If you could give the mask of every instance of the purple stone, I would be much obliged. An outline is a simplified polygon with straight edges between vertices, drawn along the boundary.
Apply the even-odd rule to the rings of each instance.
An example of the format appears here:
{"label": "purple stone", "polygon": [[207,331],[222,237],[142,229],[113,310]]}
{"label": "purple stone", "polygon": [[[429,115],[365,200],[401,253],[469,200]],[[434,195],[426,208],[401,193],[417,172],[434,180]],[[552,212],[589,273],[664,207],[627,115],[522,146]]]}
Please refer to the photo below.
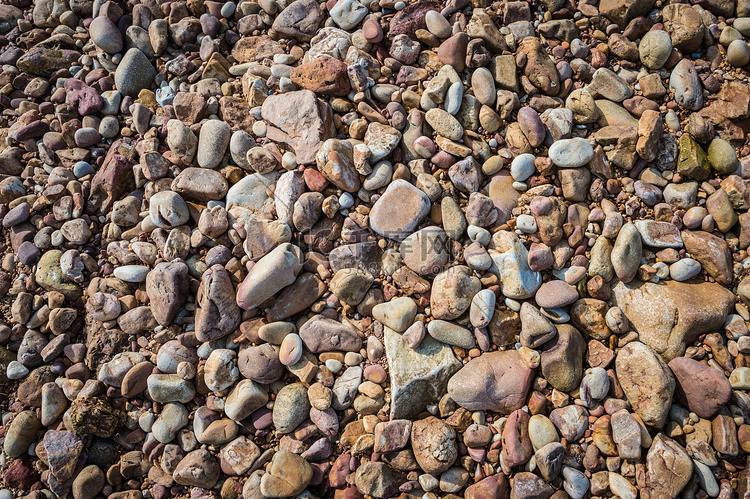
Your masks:
{"label": "purple stone", "polygon": [[20,263],[26,266],[32,266],[39,258],[41,254],[40,250],[30,241],[24,241],[19,247],[17,251],[17,257]]}
{"label": "purple stone", "polygon": [[252,413],[251,420],[254,427],[259,430],[263,430],[271,426],[273,422],[273,415],[272,411],[266,408],[261,408]]}
{"label": "purple stone", "polygon": [[29,218],[30,214],[30,208],[28,203],[22,203],[12,209],[3,217],[2,224],[6,228],[14,226],[24,222]]}

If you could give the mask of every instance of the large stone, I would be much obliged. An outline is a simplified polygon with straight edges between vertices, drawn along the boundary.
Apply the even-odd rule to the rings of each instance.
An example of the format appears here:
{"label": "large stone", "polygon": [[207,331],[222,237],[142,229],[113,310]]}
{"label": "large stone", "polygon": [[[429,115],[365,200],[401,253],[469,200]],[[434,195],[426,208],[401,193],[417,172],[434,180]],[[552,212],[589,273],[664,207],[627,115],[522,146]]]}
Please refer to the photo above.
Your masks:
{"label": "large stone", "polygon": [[706,271],[710,275],[719,282],[727,286],[731,285],[734,278],[732,253],[726,240],[703,231],[682,231],[681,236],[686,249],[694,259],[698,261]]}
{"label": "large stone", "polygon": [[314,93],[309,90],[302,90],[276,95],[271,95],[264,102],[261,109],[262,118],[274,125],[268,128],[267,137],[273,141],[285,143],[294,149],[298,165],[314,163],[316,154],[325,140],[333,136],[333,129],[332,112],[330,106],[321,100],[317,99]]}
{"label": "large stone", "polygon": [[46,452],[50,470],[54,477],[61,482],[65,482],[73,477],[78,463],[78,460],[85,447],[85,438],[72,431],[57,431],[51,430],[44,434],[43,445]]}
{"label": "large stone", "polygon": [[667,364],[650,348],[646,344],[636,341],[627,344],[618,352],[615,363],[617,377],[630,405],[646,424],[659,428],[663,427],[667,420],[675,386],[675,379]]}
{"label": "large stone", "polygon": [[37,271],[35,275],[36,284],[49,291],[56,291],[62,293],[70,302],[82,296],[83,291],[77,284],[70,280],[63,272],[60,266],[60,262],[63,252],[59,250],[50,250],[43,254],[37,265]]}
{"label": "large stone", "polygon": [[[25,52],[18,60],[16,65],[19,70],[38,77],[48,78],[57,71],[64,68],[68,68],[79,59],[81,53],[71,50],[59,50],[38,46],[36,46]],[[64,3],[60,2],[64,7]]]}
{"label": "large stone", "polygon": [[599,5],[599,10],[601,14],[620,26],[623,31],[630,21],[636,17],[648,14],[654,4],[654,0],[637,0],[633,1],[627,0],[602,0]]}
{"label": "large stone", "polygon": [[132,48],[127,51],[118,65],[115,74],[115,84],[119,92],[126,95],[137,96],[142,89],[150,87],[156,75],[156,71],[151,63],[143,52],[136,48]]}
{"label": "large stone", "polygon": [[471,411],[490,410],[506,415],[521,408],[525,403],[528,392],[534,377],[534,371],[530,369],[519,353],[515,350],[486,353],[477,358],[472,360],[451,378],[448,384],[448,393],[454,401],[463,407]]}
{"label": "large stone", "polygon": [[369,461],[364,463],[356,470],[355,483],[358,491],[370,497],[379,498],[387,498],[392,497],[397,494],[399,484],[403,481],[403,477],[383,462],[375,462]]}
{"label": "large stone", "polygon": [[390,373],[391,389],[391,419],[413,418],[423,411],[427,405],[437,403],[445,393],[449,378],[461,368],[461,363],[454,355],[450,347],[427,335],[416,349],[412,349],[398,333],[386,326],[384,330],[384,345]]}
{"label": "large stone", "polygon": [[151,310],[156,321],[163,326],[169,326],[186,300],[189,291],[188,272],[188,266],[181,262],[161,262],[148,274],[146,281],[146,290],[149,297]]}
{"label": "large stone", "polygon": [[312,478],[313,474],[313,470],[309,463],[303,458],[291,452],[284,450],[280,450],[274,454],[272,461],[267,473],[262,476],[260,487],[263,497],[268,497],[273,498],[295,496],[303,492],[305,488]]}
{"label": "large stone", "polygon": [[[663,8],[662,12],[664,20],[664,28],[670,34],[672,41],[672,45],[684,53],[696,51],[701,45],[706,28],[704,24],[701,16],[693,6],[688,4],[679,4],[671,3]],[[686,58],[681,61],[689,61]]]}
{"label": "large stone", "polygon": [[358,351],[361,346],[362,340],[354,329],[347,325],[321,315],[316,315],[306,322],[299,330],[299,335],[302,339],[309,350],[314,353],[334,351]]}
{"label": "large stone", "polygon": [[670,281],[660,284],[634,281],[629,284],[618,282],[613,287],[611,305],[620,307],[633,327],[639,334],[640,341],[651,347],[667,362],[683,354],[687,346],[697,339],[699,335],[721,329],[728,313],[734,304],[734,295],[721,285],[714,283],[690,283]]}
{"label": "large stone", "polygon": [[235,330],[240,323],[241,311],[237,305],[234,288],[231,281],[230,275],[222,265],[213,265],[202,275],[200,287],[197,294],[197,300],[198,308],[195,315],[195,330],[196,338],[200,341],[210,341],[227,335]]}
{"label": "large stone", "polygon": [[302,267],[303,257],[301,250],[296,245],[285,243],[278,246],[255,264],[237,289],[237,303],[242,309],[249,310],[257,307],[270,298],[283,288],[293,283]]}
{"label": "large stone", "polygon": [[452,466],[458,455],[458,446],[456,442],[456,433],[454,429],[441,419],[431,416],[425,419],[414,421],[412,425],[411,442],[415,458],[420,467],[427,473],[434,475],[440,474]]}
{"label": "large stone", "polygon": [[693,462],[685,449],[675,441],[659,433],[653,440],[647,455],[644,480],[645,482],[640,489],[642,499],[653,499],[676,498],[689,481],[693,473]]}
{"label": "large stone", "polygon": [[510,231],[498,231],[493,235],[489,247],[489,253],[493,261],[489,271],[498,276],[501,282],[502,293],[507,297],[515,299],[522,299],[532,297],[543,283],[541,273],[531,270],[528,264],[528,251],[515,233]]}
{"label": "large stone", "polygon": [[304,42],[309,41],[316,33],[324,15],[318,4],[315,0],[296,0],[288,5],[275,19],[273,25],[273,30],[283,37],[288,38],[293,38],[299,41]]}
{"label": "large stone", "polygon": [[468,309],[475,294],[481,290],[481,283],[478,278],[473,275],[473,271],[467,266],[459,265],[446,270],[435,277],[430,298],[430,304],[433,317],[437,319],[449,320],[456,319]]}
{"label": "large stone", "polygon": [[397,179],[390,183],[386,190],[371,208],[369,219],[370,227],[373,231],[382,236],[398,241],[402,241],[413,232],[416,227],[429,214],[431,203],[429,197],[422,191],[405,180]]}
{"label": "large stone", "polygon": [[713,417],[720,408],[730,400],[732,393],[732,388],[726,376],[719,370],[687,357],[678,357],[669,362],[669,366],[676,378],[677,382],[675,397],[676,401],[686,406],[700,417],[707,419]]}
{"label": "large stone", "polygon": [[226,207],[230,224],[231,225],[236,222],[245,223],[258,213],[266,211],[273,206],[274,197],[269,195],[269,187],[277,182],[280,176],[279,172],[274,171],[266,174],[253,173],[244,177],[230,188],[226,197]]}
{"label": "large stone", "polygon": [[585,347],[585,340],[579,331],[573,326],[566,324],[556,325],[558,334],[556,340],[548,342],[541,356],[541,369],[544,376],[554,388],[564,392],[572,391],[579,385],[583,374],[583,359]]}
{"label": "large stone", "polygon": [[688,59],[682,59],[675,67],[670,75],[669,88],[674,94],[674,100],[678,105],[687,110],[698,111],[703,107],[703,90],[698,73],[693,62]]}
{"label": "large stone", "polygon": [[450,240],[447,234],[439,227],[431,226],[420,230],[407,237],[401,244],[399,250],[402,258],[407,266],[419,274],[424,275],[433,275],[441,271],[449,261],[450,253]]}
{"label": "large stone", "polygon": [[187,455],[179,462],[174,470],[173,475],[174,480],[179,484],[192,487],[209,488],[213,487],[219,479],[220,471],[220,466],[213,455],[207,449],[199,449],[191,452]]}

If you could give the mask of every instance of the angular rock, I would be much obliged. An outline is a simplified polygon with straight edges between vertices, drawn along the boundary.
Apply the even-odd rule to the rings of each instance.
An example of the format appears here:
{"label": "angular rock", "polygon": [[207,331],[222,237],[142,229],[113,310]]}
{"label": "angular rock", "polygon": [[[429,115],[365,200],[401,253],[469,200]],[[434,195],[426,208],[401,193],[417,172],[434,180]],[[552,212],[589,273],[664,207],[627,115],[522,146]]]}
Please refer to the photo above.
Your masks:
{"label": "angular rock", "polygon": [[611,304],[620,308],[639,335],[639,340],[654,349],[666,362],[683,354],[686,348],[701,334],[715,331],[721,328],[730,310],[734,304],[734,295],[724,287],[715,283],[690,283],[667,281],[662,284],[634,282],[629,284],[618,282],[613,286]]}
{"label": "angular rock", "polygon": [[630,405],[646,424],[659,428],[663,427],[667,420],[675,387],[675,379],[665,362],[650,348],[645,344],[635,341],[627,344],[618,353],[615,361],[617,377]]}
{"label": "angular rock", "polygon": [[437,403],[444,394],[450,377],[461,368],[461,364],[454,355],[450,347],[427,336],[416,349],[411,348],[404,340],[400,334],[386,326],[384,330],[384,345],[390,373],[391,401],[390,419],[412,418],[422,412],[427,405]]}

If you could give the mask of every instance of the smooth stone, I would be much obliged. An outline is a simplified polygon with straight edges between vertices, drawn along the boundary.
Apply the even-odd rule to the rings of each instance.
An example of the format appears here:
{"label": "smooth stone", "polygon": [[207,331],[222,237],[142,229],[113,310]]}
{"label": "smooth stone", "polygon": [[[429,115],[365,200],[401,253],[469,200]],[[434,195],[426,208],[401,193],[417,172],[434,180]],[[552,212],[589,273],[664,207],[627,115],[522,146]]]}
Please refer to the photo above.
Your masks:
{"label": "smooth stone", "polygon": [[555,165],[561,168],[570,168],[583,166],[590,161],[594,156],[594,151],[588,140],[581,138],[574,138],[560,140],[551,145],[548,155]]}

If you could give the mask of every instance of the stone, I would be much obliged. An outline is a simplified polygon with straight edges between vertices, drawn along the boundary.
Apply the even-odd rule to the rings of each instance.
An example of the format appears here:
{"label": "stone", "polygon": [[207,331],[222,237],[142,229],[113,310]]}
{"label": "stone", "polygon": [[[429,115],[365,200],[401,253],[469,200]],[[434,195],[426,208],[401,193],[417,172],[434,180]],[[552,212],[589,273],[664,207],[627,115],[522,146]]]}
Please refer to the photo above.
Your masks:
{"label": "stone", "polygon": [[694,259],[700,263],[709,275],[713,277],[719,282],[726,285],[730,285],[733,280],[733,262],[728,245],[725,240],[703,231],[683,231],[681,234],[686,249]]}
{"label": "stone", "polygon": [[[664,17],[664,28],[670,34],[673,46],[678,49],[685,52],[691,52],[696,50],[700,45],[705,32],[705,27],[701,17],[695,9],[688,5],[681,5],[673,4],[670,6],[665,6],[662,12]],[[692,64],[687,60],[688,64]]]}
{"label": "stone", "polygon": [[683,283],[670,280],[662,284],[634,282],[629,284],[618,283],[613,286],[611,304],[620,307],[632,326],[639,334],[640,341],[654,349],[666,362],[683,354],[686,348],[701,334],[718,330],[723,324],[730,309],[734,302],[733,296],[723,287],[714,283]]}
{"label": "stone", "polygon": [[404,297],[399,297],[388,302],[377,304],[372,309],[372,316],[386,326],[399,333],[406,331],[413,323],[417,313],[417,306],[412,298]]}
{"label": "stone", "polygon": [[358,351],[361,346],[362,341],[356,331],[349,326],[333,320],[321,315],[316,315],[306,322],[299,330],[299,335],[302,339],[309,350],[314,353],[333,351]]}
{"label": "stone", "polygon": [[293,283],[302,267],[302,253],[298,247],[289,243],[283,243],[275,248],[256,263],[237,289],[237,304],[245,311],[256,307],[274,295],[283,288]]}
{"label": "stone", "polygon": [[465,266],[455,266],[441,273],[434,278],[430,300],[433,317],[437,319],[451,320],[457,318],[468,309],[475,294],[481,290],[481,284],[477,278],[473,276],[470,269]]}
{"label": "stone", "polygon": [[558,140],[549,148],[549,156],[553,163],[559,167],[564,168],[570,168],[582,166],[589,162],[594,156],[594,151],[591,145],[587,140],[580,138]]}
{"label": "stone", "polygon": [[674,396],[676,401],[686,406],[702,418],[711,418],[731,397],[732,392],[730,383],[721,371],[703,364],[695,360],[685,357],[679,357],[670,361],[668,365],[674,374],[677,382]]}
{"label": "stone", "polygon": [[699,111],[703,106],[703,96],[701,83],[694,65],[689,59],[682,59],[675,67],[672,71],[669,82],[669,88],[675,95],[675,102],[682,107],[688,110]]}
{"label": "stone", "polygon": [[570,391],[579,385],[583,374],[583,355],[585,343],[583,337],[577,329],[569,325],[561,324],[556,326],[557,330],[557,338],[547,344],[541,354],[541,370],[545,377],[553,387],[561,391]]}
{"label": "stone", "polygon": [[366,462],[356,470],[354,481],[357,491],[362,494],[377,498],[385,498],[390,497],[397,493],[399,484],[404,480],[394,470],[384,463],[380,462]]}
{"label": "stone", "polygon": [[638,342],[630,342],[618,352],[616,359],[616,370],[620,384],[629,402],[636,412],[646,424],[660,428],[666,423],[675,387],[675,379],[665,362],[650,348],[645,344]]}
{"label": "stone", "polygon": [[533,378],[534,371],[528,367],[518,352],[514,350],[509,351],[486,353],[472,360],[452,377],[448,384],[448,393],[455,402],[469,410],[492,410],[507,415],[523,406]]}
{"label": "stone", "polygon": [[649,498],[664,497],[677,497],[690,480],[693,472],[693,463],[685,449],[673,440],[661,434],[657,434],[653,440],[646,458],[645,481],[645,488],[641,489],[641,495]]}
{"label": "stone", "polygon": [[551,309],[560,308],[569,305],[578,299],[578,292],[573,286],[564,281],[558,280],[551,280],[541,285],[535,296],[535,300],[540,307],[547,309]]}
{"label": "stone", "polygon": [[420,275],[433,275],[438,273],[445,267],[449,260],[450,250],[448,243],[449,239],[446,233],[441,229],[437,227],[427,227],[411,234],[403,240],[399,248],[399,251],[405,264]]}
{"label": "stone", "polygon": [[425,419],[414,421],[412,425],[411,442],[415,458],[420,467],[427,473],[435,475],[442,473],[451,467],[457,458],[458,450],[455,431],[443,421],[432,416]]}
{"label": "stone", "polygon": [[[351,88],[347,74],[346,64],[336,59],[324,57],[319,57],[311,61],[303,64],[294,68],[291,75],[292,82],[305,89],[310,90],[319,95],[325,95],[342,96],[347,94]],[[338,6],[346,2],[337,2]],[[355,3],[360,3],[353,0],[350,4]]]}
{"label": "stone", "polygon": [[370,211],[369,222],[371,230],[382,236],[398,241],[402,241],[413,232],[416,227],[427,215],[430,209],[431,203],[426,194],[405,180],[398,179],[391,182],[384,193],[375,203]]}
{"label": "stone", "polygon": [[[267,135],[270,139],[285,143],[294,149],[298,164],[309,164],[315,162],[315,156],[323,142],[332,136],[332,114],[329,106],[316,98],[315,94],[309,90],[301,90],[281,95],[271,95],[263,103],[261,111],[262,117],[272,125],[268,130]],[[307,0],[298,0],[294,3],[307,3]]]}
{"label": "stone", "polygon": [[297,0],[287,5],[275,19],[273,23],[273,29],[283,36],[295,39],[304,42],[311,40],[316,33],[320,24],[323,19],[323,13],[318,4],[311,0]]}
{"label": "stone", "polygon": [[307,388],[300,383],[286,385],[278,392],[273,411],[273,423],[278,433],[284,434],[293,432],[308,416],[310,405],[307,393]]}
{"label": "stone", "polygon": [[198,294],[198,309],[195,315],[195,336],[200,341],[210,341],[225,336],[236,329],[241,319],[240,309],[237,305],[235,298],[235,293],[230,276],[226,269],[220,265],[214,265],[203,274]]}
{"label": "stone", "polygon": [[662,68],[671,54],[672,46],[671,38],[668,33],[662,30],[649,30],[642,38],[638,48],[641,62],[649,69],[657,70]]}
{"label": "stone", "polygon": [[215,168],[220,164],[229,145],[231,134],[229,127],[225,122],[218,120],[208,120],[202,124],[197,146],[196,161],[201,168]]}
{"label": "stone", "polygon": [[148,275],[146,279],[146,291],[150,299],[151,310],[156,321],[163,326],[170,325],[187,298],[188,286],[188,266],[181,262],[164,262],[157,265]]}
{"label": "stone", "polygon": [[489,245],[489,253],[493,261],[490,271],[500,279],[502,294],[510,298],[517,299],[530,298],[541,286],[541,274],[530,269],[528,265],[528,251],[514,232],[500,230],[494,234]]}
{"label": "stone", "polygon": [[188,454],[179,462],[174,470],[173,475],[174,480],[179,484],[193,487],[210,488],[214,486],[218,480],[220,473],[220,467],[211,453],[204,449],[199,449],[193,451]]}
{"label": "stone", "polygon": [[638,229],[633,223],[627,223],[621,228],[619,232],[611,253],[612,265],[619,280],[625,283],[632,281],[635,277],[641,263],[642,247],[641,237]]}
{"label": "stone", "polygon": [[429,404],[437,403],[444,393],[449,379],[461,366],[449,347],[428,336],[423,339],[417,348],[410,347],[399,333],[385,326],[384,331],[384,342],[386,358],[389,366],[391,389],[391,419],[410,418],[416,416]]}
{"label": "stone", "polygon": [[115,84],[120,93],[132,96],[137,96],[140,91],[150,87],[156,75],[156,71],[144,53],[136,48],[132,48],[127,51],[118,65],[115,74]]}

